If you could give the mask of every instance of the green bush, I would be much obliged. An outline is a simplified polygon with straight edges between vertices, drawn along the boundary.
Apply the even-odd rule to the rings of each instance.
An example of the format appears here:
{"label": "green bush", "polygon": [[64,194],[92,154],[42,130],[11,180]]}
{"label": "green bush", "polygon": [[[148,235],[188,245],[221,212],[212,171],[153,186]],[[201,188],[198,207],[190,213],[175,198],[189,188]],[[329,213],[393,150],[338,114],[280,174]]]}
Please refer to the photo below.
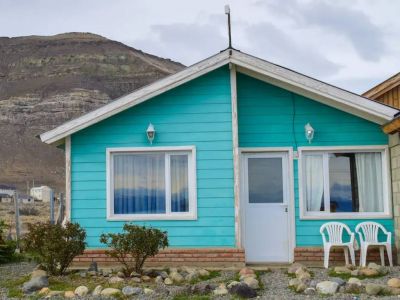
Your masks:
{"label": "green bush", "polygon": [[5,236],[5,231],[9,226],[5,224],[4,220],[0,220],[0,263],[6,263],[11,261],[14,259],[15,249],[16,249],[16,245],[15,241],[7,241],[4,236]]}
{"label": "green bush", "polygon": [[123,228],[124,232],[115,234],[111,233],[101,235],[100,242],[105,244],[112,249],[106,251],[106,254],[111,257],[114,258],[123,265],[123,271],[125,276],[129,276],[134,271],[138,273],[141,273],[144,262],[149,257],[154,256],[158,253],[160,249],[163,249],[168,246],[168,240],[167,233],[154,228],[148,228],[144,226],[139,226],[131,224],[125,224]]}
{"label": "green bush", "polygon": [[66,270],[71,263],[74,257],[83,253],[86,245],[85,241],[86,237],[86,232],[78,224],[72,223],[67,223],[64,228],[61,224],[52,224],[49,222],[45,223],[28,224],[28,228],[29,232],[24,236],[23,242],[26,251],[32,254],[39,263],[52,275],[60,275],[64,274]]}

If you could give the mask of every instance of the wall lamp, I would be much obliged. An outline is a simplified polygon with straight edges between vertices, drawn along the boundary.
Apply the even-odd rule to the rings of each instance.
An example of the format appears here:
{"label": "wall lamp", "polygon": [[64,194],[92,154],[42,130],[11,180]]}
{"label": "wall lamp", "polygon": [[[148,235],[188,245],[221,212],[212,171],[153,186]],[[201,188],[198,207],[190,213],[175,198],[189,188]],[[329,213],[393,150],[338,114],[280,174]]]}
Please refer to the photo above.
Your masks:
{"label": "wall lamp", "polygon": [[146,131],[147,137],[150,143],[151,145],[153,141],[155,136],[155,132],[156,132],[154,127],[152,123],[151,122],[148,126],[148,127]]}
{"label": "wall lamp", "polygon": [[309,143],[311,144],[312,141],[314,137],[314,129],[311,125],[310,123],[307,123],[304,128],[305,130],[305,136]]}

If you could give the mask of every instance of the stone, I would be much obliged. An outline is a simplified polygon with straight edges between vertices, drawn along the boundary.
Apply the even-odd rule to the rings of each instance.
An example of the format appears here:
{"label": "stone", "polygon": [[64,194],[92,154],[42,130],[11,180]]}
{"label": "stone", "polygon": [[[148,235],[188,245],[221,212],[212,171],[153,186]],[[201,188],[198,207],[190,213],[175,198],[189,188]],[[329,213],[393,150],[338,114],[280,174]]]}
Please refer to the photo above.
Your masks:
{"label": "stone", "polygon": [[47,272],[43,270],[39,269],[34,270],[31,274],[31,278],[40,277],[47,277]]}
{"label": "stone", "polygon": [[335,294],[338,289],[339,286],[337,282],[329,281],[322,281],[317,284],[316,289],[319,293],[326,295],[330,295]]}
{"label": "stone", "polygon": [[353,270],[352,270],[350,274],[352,275],[350,276],[359,276],[360,275],[360,271],[357,269]]}
{"label": "stone", "polygon": [[109,281],[110,284],[121,283],[119,282],[124,282],[124,279],[116,276],[112,276],[114,277],[110,277],[108,281]]}
{"label": "stone", "polygon": [[383,290],[383,294],[389,294],[394,296],[398,295],[396,296],[400,295],[400,288],[390,287],[385,287]]}
{"label": "stone", "polygon": [[315,280],[310,280],[308,284],[310,288],[311,287],[316,288],[316,286],[318,282]]}
{"label": "stone", "polygon": [[169,273],[174,273],[178,272],[178,268],[174,267],[170,267],[169,269]]}
{"label": "stone", "polygon": [[114,288],[105,288],[105,289],[101,291],[101,296],[103,296],[108,297],[117,295],[121,293],[122,292],[118,289]]}
{"label": "stone", "polygon": [[373,296],[377,295],[383,290],[383,286],[378,284],[371,283],[367,283],[365,287],[365,290],[368,295],[372,295]]}
{"label": "stone", "polygon": [[122,294],[126,296],[129,296],[141,294],[143,290],[140,288],[139,287],[125,286],[126,287],[122,288]]}
{"label": "stone", "polygon": [[237,281],[234,281],[230,282],[227,286],[228,289],[230,289],[234,286],[238,284],[239,284],[241,283]]}
{"label": "stone", "polygon": [[99,286],[96,286],[92,293],[93,296],[99,296],[101,293],[102,289],[103,289],[101,285],[97,285]]}
{"label": "stone", "polygon": [[92,277],[97,276],[97,272],[95,271],[88,271],[87,274],[88,275]]}
{"label": "stone", "polygon": [[388,269],[384,266],[379,265],[375,263],[371,262],[372,263],[369,263],[367,267],[370,269],[373,269],[377,271],[380,275],[384,275],[388,273]]}
{"label": "stone", "polygon": [[195,280],[199,278],[199,274],[197,271],[195,272],[188,273],[185,277],[185,280],[190,282],[191,281]]}
{"label": "stone", "polygon": [[130,279],[132,280],[131,281],[135,283],[141,283],[142,281],[140,277],[134,277]]}
{"label": "stone", "polygon": [[316,293],[316,289],[312,287],[309,287],[304,290],[304,294],[309,295],[315,295]]}
{"label": "stone", "polygon": [[151,281],[151,277],[146,275],[145,275],[141,277],[141,279],[143,282],[147,282]]}
{"label": "stone", "polygon": [[182,275],[180,273],[176,272],[172,272],[169,274],[169,278],[174,282],[177,283],[181,283],[184,279]]}
{"label": "stone", "polygon": [[122,271],[118,271],[120,272],[117,272],[116,276],[117,274],[117,277],[121,278],[125,278],[125,275]]}
{"label": "stone", "polygon": [[47,276],[39,276],[31,278],[28,282],[26,282],[24,283],[22,289],[23,292],[25,293],[29,293],[40,290],[41,289],[44,287],[48,287],[50,285],[49,284]]}
{"label": "stone", "polygon": [[306,269],[305,266],[299,263],[293,263],[288,269],[288,274],[295,274],[295,273],[299,268],[303,268]]}
{"label": "stone", "polygon": [[307,281],[311,279],[311,274],[308,272],[301,269],[300,269],[296,272],[296,276],[299,280],[303,281]]}
{"label": "stone", "polygon": [[140,274],[136,272],[132,272],[130,275],[130,277],[141,277],[141,275]]}
{"label": "stone", "polygon": [[64,297],[67,298],[74,298],[75,296],[75,295],[74,291],[65,291],[64,293]]}
{"label": "stone", "polygon": [[46,298],[50,298],[58,296],[64,295],[64,291],[51,291],[47,294]]}
{"label": "stone", "polygon": [[204,269],[199,269],[198,271],[199,275],[203,277],[207,277],[210,276],[210,272],[208,270]]}
{"label": "stone", "polygon": [[190,290],[190,286],[175,286],[173,287],[168,288],[169,294],[167,295],[173,298],[180,296],[187,295],[188,295]]}
{"label": "stone", "polygon": [[301,293],[303,292],[307,289],[307,285],[303,283],[301,283],[296,287],[296,291],[297,293]]}
{"label": "stone", "polygon": [[160,284],[164,282],[163,277],[159,275],[159,277],[158,275],[155,279],[155,283],[157,284]]}
{"label": "stone", "polygon": [[360,270],[359,274],[364,276],[369,277],[379,276],[380,274],[378,270],[370,268],[364,268]]}
{"label": "stone", "polygon": [[50,291],[51,290],[47,287],[45,287],[41,289],[38,293],[40,295],[47,295]]}
{"label": "stone", "polygon": [[354,265],[350,264],[346,264],[345,267],[350,270],[355,270],[357,267]]}
{"label": "stone", "polygon": [[149,288],[144,288],[143,292],[144,292],[145,295],[151,294],[155,293],[153,292],[155,291]]}
{"label": "stone", "polygon": [[85,272],[80,272],[79,274],[81,278],[86,278],[87,277],[87,273]]}
{"label": "stone", "polygon": [[254,289],[253,289],[246,284],[237,282],[237,284],[235,284],[229,288],[229,293],[233,295],[237,296],[240,298],[254,298],[258,295],[257,294]]}
{"label": "stone", "polygon": [[173,283],[172,278],[171,280],[168,276],[164,281],[164,284],[167,285],[172,285]]}
{"label": "stone", "polygon": [[104,277],[109,277],[112,273],[110,269],[104,269],[103,268],[102,273]]}
{"label": "stone", "polygon": [[91,271],[93,271],[97,273],[98,271],[98,267],[97,262],[93,261],[92,261],[88,269],[89,273]]}
{"label": "stone", "polygon": [[158,273],[159,275],[160,276],[164,279],[168,277],[168,273],[164,271],[162,271]]}
{"label": "stone", "polygon": [[250,268],[246,267],[244,268],[243,268],[239,271],[239,275],[244,275],[255,274],[254,270]]}
{"label": "stone", "polygon": [[355,283],[347,283],[343,288],[345,293],[354,294],[359,294],[363,292],[363,286],[359,284]]}
{"label": "stone", "polygon": [[390,287],[396,288],[400,288],[400,279],[398,278],[392,278],[387,281],[387,285]]}
{"label": "stone", "polygon": [[219,285],[213,292],[214,295],[220,296],[228,294],[228,291],[225,285],[225,283],[224,285],[223,283]]}
{"label": "stone", "polygon": [[76,295],[80,297],[84,297],[88,294],[89,290],[86,286],[80,286],[76,288],[74,292],[75,294]]}
{"label": "stone", "polygon": [[193,294],[206,295],[212,292],[217,286],[216,284],[212,283],[205,282],[201,282],[196,284],[191,287],[191,291]]}
{"label": "stone", "polygon": [[338,274],[351,274],[351,269],[348,268],[343,266],[337,266],[334,268],[334,272]]}
{"label": "stone", "polygon": [[351,277],[350,279],[349,277],[348,283],[351,284],[356,284],[360,286],[362,285],[362,284],[361,280],[357,278]]}
{"label": "stone", "polygon": [[247,284],[250,288],[254,289],[258,289],[259,287],[259,283],[257,279],[250,277],[246,277],[243,281],[243,283]]}
{"label": "stone", "polygon": [[342,279],[338,277],[333,277],[329,279],[332,281],[338,283],[339,286],[344,286],[346,283],[347,282]]}
{"label": "stone", "polygon": [[290,287],[297,288],[297,286],[301,284],[302,282],[297,278],[293,278],[289,280],[289,282],[288,286]]}
{"label": "stone", "polygon": [[239,279],[241,281],[242,281],[246,278],[257,278],[256,274],[243,274],[245,275],[241,275]]}

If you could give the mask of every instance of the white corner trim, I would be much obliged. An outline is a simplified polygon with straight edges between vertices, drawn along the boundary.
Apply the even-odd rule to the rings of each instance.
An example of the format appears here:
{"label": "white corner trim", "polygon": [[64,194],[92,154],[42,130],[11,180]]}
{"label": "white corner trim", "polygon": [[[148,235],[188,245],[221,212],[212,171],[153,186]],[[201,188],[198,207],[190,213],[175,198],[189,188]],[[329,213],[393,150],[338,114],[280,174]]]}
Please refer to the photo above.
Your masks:
{"label": "white corner trim", "polygon": [[70,222],[71,220],[71,136],[67,136],[65,139],[65,176],[66,180],[65,199],[65,217],[66,221]]}
{"label": "white corner trim", "polygon": [[[106,219],[109,221],[125,221],[176,220],[197,220],[197,181],[196,177],[197,172],[196,161],[196,146],[167,146],[165,147],[128,147],[106,148]],[[148,153],[151,152],[164,152],[168,154],[176,154],[181,152],[189,154],[188,160],[189,188],[189,212],[179,213],[168,212],[165,214],[114,214],[113,209],[113,189],[112,185],[113,181],[112,176],[113,178],[112,153]],[[169,189],[168,184],[168,180],[166,177],[166,194]],[[166,203],[167,208],[171,206]],[[164,171],[168,173],[168,168]],[[170,198],[167,196],[166,201]]]}
{"label": "white corner trim", "polygon": [[[298,147],[299,158],[298,159],[298,168],[299,210],[301,220],[314,220],[337,219],[389,219],[393,217],[392,206],[390,164],[390,160],[389,149],[387,145],[372,145],[370,146],[324,146]],[[384,212],[370,213],[357,213],[353,212],[349,213],[337,213],[315,212],[306,212],[304,204],[305,198],[304,200],[303,177],[304,177],[303,170],[303,152],[310,152],[321,153],[330,151],[341,152],[382,152],[382,160],[383,186],[386,186],[383,192],[384,206]]]}

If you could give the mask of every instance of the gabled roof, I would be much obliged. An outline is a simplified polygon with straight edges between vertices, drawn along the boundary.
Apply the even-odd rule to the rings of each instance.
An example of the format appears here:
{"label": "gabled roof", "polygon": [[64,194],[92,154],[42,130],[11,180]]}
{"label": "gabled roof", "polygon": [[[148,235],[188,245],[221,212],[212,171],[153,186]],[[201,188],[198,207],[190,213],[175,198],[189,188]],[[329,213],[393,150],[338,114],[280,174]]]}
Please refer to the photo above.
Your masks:
{"label": "gabled roof", "polygon": [[59,142],[70,135],[125,110],[176,87],[207,73],[229,63],[234,64],[237,71],[286,89],[320,102],[348,112],[379,124],[383,124],[391,120],[398,110],[320,81],[275,64],[263,60],[233,49],[227,49],[187,68],[177,73],[164,78],[124,96],[106,105],[84,115],[63,124],[51,130],[40,135],[42,141],[49,144]]}
{"label": "gabled roof", "polygon": [[373,99],[377,98],[388,91],[400,85],[400,72],[382,82],[374,87],[363,93],[363,96]]}

